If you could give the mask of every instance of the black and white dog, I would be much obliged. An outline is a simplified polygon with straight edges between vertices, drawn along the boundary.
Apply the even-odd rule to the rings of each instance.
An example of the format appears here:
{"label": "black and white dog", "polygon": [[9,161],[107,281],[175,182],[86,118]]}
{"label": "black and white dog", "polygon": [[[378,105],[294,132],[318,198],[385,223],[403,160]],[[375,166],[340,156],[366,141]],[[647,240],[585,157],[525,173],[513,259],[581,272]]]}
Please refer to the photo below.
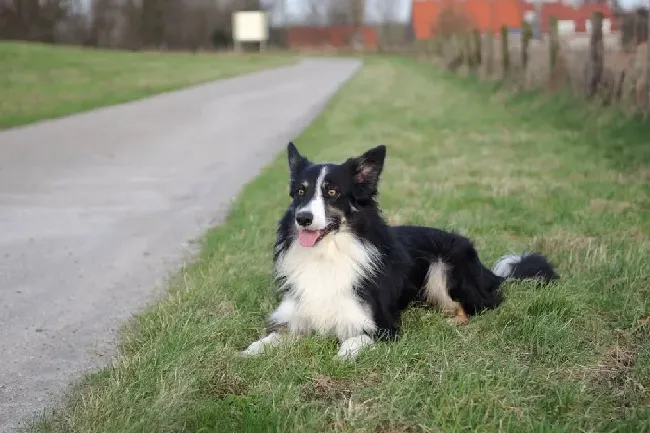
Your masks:
{"label": "black and white dog", "polygon": [[545,283],[558,278],[551,263],[541,254],[508,255],[500,259],[492,272],[482,264],[470,240],[457,234],[427,227],[405,226],[390,227],[383,219],[376,200],[378,184],[386,153],[386,146],[378,146],[355,158],[351,158],[342,164],[314,164],[300,154],[292,142],[288,144],[288,156],[290,172],[289,193],[293,201],[279,223],[274,253],[274,270],[282,300],[270,317],[268,334],[252,344],[242,353],[246,355],[260,354],[268,346],[315,331],[322,335],[335,335],[341,343],[338,357],[355,359],[361,349],[372,344],[377,339],[396,338],[402,312],[412,301],[420,301],[452,314],[456,323],[466,323],[469,316],[498,306],[502,300],[500,285],[507,278],[535,278]]}

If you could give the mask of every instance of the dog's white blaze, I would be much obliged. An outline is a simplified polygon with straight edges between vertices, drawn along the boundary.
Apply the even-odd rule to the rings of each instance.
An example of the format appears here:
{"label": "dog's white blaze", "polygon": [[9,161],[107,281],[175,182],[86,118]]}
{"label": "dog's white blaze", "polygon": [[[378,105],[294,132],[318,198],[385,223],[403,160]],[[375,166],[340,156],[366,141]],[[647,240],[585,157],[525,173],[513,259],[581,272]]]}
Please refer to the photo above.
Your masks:
{"label": "dog's white blaze", "polygon": [[323,166],[315,184],[315,191],[314,195],[308,204],[299,209],[298,212],[303,211],[310,211],[313,216],[312,224],[306,228],[310,230],[323,230],[327,225],[325,207],[322,191],[322,187],[327,171],[327,167]]}
{"label": "dog's white blaze", "polygon": [[458,304],[450,298],[448,291],[447,273],[449,268],[442,260],[438,260],[430,265],[425,282],[425,299],[431,304],[438,306],[447,312],[454,312]]}
{"label": "dog's white blaze", "polygon": [[379,253],[374,247],[364,243],[350,233],[340,232],[328,235],[312,248],[302,248],[295,242],[276,264],[276,273],[280,276],[286,278],[286,283],[290,290],[284,297],[283,301],[270,318],[275,322],[287,324],[293,333],[303,333],[313,330],[322,335],[335,334],[341,342],[360,335],[374,332],[376,328],[371,311],[356,295],[354,287],[362,278],[375,272]]}
{"label": "dog's white blaze", "polygon": [[521,262],[524,256],[520,255],[513,254],[504,256],[498,260],[494,267],[493,272],[496,275],[505,278],[509,277],[511,274],[514,266]]}

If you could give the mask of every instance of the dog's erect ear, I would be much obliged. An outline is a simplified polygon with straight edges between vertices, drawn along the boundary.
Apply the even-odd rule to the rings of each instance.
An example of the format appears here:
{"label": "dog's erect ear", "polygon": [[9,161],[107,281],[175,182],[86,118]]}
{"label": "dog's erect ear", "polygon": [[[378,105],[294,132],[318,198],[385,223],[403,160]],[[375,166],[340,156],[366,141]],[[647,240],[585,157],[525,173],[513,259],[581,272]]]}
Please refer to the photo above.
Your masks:
{"label": "dog's erect ear", "polygon": [[294,195],[294,191],[297,189],[296,180],[297,174],[310,164],[310,162],[300,154],[293,142],[290,142],[287,147],[287,151],[289,168],[289,194],[293,199]]}
{"label": "dog's erect ear", "polygon": [[301,155],[296,147],[293,142],[289,142],[287,148],[288,162],[291,175],[301,170],[308,164],[308,160]]}
{"label": "dog's erect ear", "polygon": [[350,164],[353,171],[353,182],[356,184],[377,184],[381,173],[383,169],[386,152],[386,146],[380,145],[369,150],[359,157],[348,160],[347,164]]}
{"label": "dog's erect ear", "polygon": [[358,188],[361,196],[360,198],[370,198],[376,195],[379,178],[383,169],[386,152],[386,146],[380,145],[369,150],[360,156],[355,158],[348,159],[345,164],[351,171],[353,182]]}

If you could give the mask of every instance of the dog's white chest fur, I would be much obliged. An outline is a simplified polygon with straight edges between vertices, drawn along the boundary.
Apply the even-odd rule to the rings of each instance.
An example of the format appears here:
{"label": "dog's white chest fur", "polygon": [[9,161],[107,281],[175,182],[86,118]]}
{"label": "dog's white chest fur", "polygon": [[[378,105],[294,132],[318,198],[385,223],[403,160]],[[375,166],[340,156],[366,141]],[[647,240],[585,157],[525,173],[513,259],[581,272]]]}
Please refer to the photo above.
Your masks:
{"label": "dog's white chest fur", "polygon": [[375,264],[378,253],[374,247],[366,245],[350,234],[340,232],[326,237],[312,248],[305,248],[296,243],[276,262],[276,273],[286,278],[286,283],[290,288],[280,305],[270,318],[275,323],[287,323],[293,332],[304,333],[313,330],[323,335],[333,333],[342,341],[375,330],[375,324],[369,308],[359,299],[354,290],[355,286],[364,276],[368,276],[375,271]]}

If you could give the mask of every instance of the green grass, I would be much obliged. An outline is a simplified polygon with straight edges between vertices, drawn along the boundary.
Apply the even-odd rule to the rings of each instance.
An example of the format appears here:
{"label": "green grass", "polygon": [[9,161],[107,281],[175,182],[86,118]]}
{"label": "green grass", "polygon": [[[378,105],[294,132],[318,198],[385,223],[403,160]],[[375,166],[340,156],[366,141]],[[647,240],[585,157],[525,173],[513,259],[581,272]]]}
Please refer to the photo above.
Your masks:
{"label": "green grass", "polygon": [[[467,327],[452,326],[437,310],[411,309],[404,317],[402,338],[394,344],[379,344],[352,363],[335,361],[336,342],[314,337],[258,358],[242,359],[236,354],[261,334],[266,316],[275,305],[270,273],[272,245],[277,220],[288,203],[286,162],[283,154],[247,187],[235,204],[226,224],[207,233],[202,254],[173,280],[169,296],[126,327],[119,343],[119,354],[109,368],[87,377],[70,396],[68,403],[33,426],[33,432],[322,432],[507,432],[650,431],[650,264],[650,174],[647,139],[650,128],[602,111],[590,110],[560,99],[542,100],[526,95],[509,98],[471,80],[452,77],[410,60],[373,58],[332,102],[321,117],[296,141],[301,151],[314,160],[342,161],[381,142],[388,144],[388,156],[382,180],[380,203],[392,223],[426,224],[459,231],[473,238],[484,262],[490,265],[504,252],[536,247],[551,257],[563,277],[559,284],[544,288],[512,283],[505,284],[506,300],[499,309],[474,318]],[[597,126],[587,131],[585,121]]]}
{"label": "green grass", "polygon": [[294,60],[289,56],[254,54],[250,55],[167,53],[109,51],[23,43],[0,42],[0,129],[22,125],[39,120],[58,117],[102,106],[116,104],[212,80],[290,63]]}

